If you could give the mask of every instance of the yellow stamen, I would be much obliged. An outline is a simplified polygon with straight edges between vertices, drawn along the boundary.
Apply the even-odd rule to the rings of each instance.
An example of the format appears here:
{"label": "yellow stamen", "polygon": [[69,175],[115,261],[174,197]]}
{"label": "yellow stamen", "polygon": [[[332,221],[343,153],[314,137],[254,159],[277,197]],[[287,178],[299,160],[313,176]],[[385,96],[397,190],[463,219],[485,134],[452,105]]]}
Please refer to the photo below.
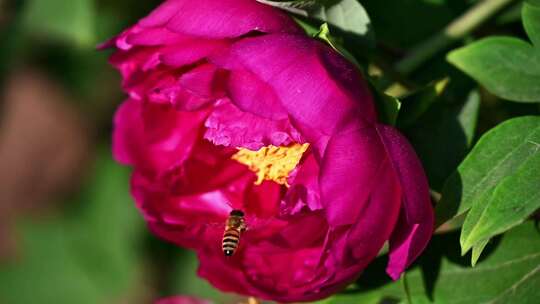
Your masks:
{"label": "yellow stamen", "polygon": [[303,154],[308,148],[310,144],[294,144],[286,147],[280,146],[276,146],[270,145],[262,148],[257,151],[253,151],[248,149],[242,148],[231,157],[233,159],[247,166],[252,171],[256,173],[257,177],[255,184],[259,185],[265,180],[271,180],[279,184],[289,186],[287,179],[291,171],[297,166],[301,159]]}

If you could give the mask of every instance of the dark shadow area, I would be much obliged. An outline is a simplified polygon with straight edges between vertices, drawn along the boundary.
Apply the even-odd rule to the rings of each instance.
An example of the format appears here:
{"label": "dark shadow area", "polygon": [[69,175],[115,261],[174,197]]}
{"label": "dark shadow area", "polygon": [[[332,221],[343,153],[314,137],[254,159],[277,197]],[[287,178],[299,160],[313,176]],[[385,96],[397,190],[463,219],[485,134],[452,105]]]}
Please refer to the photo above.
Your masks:
{"label": "dark shadow area", "polygon": [[366,291],[378,288],[389,283],[393,282],[391,278],[387,275],[385,270],[388,260],[387,255],[383,255],[375,259],[364,271],[360,277],[356,282],[357,289],[354,290],[354,292],[359,292]]}
{"label": "dark shadow area", "polygon": [[438,191],[441,191],[445,181],[448,177],[457,167],[469,150],[469,142],[465,128],[460,118],[468,109],[468,105],[472,107],[473,105],[467,103],[467,96],[456,97],[456,101],[441,98],[433,103],[430,108],[411,125],[402,129],[402,130],[410,141],[421,160],[429,180],[431,188]]}
{"label": "dark shadow area", "polygon": [[464,1],[447,1],[442,4],[429,3],[428,1],[395,0],[391,1],[369,0],[360,1],[370,16],[374,27],[376,31],[377,40],[395,49],[401,49],[409,47],[436,33],[458,15],[462,13],[468,6]]}
{"label": "dark shadow area", "polygon": [[[444,190],[444,196],[436,203],[435,208],[435,228],[439,229],[441,225],[446,224],[444,225],[454,226],[451,219],[461,222],[465,219],[461,216],[454,219],[458,211],[462,196],[463,189],[463,185],[461,177],[457,171],[450,176],[446,182]],[[461,224],[457,225],[461,227]]]}
{"label": "dark shadow area", "polygon": [[[427,249],[417,261],[413,265],[413,267],[420,267],[422,273],[424,285],[427,294],[430,299],[433,300],[433,295],[438,276],[439,276],[442,264],[442,259],[445,258],[452,263],[464,267],[471,267],[471,252],[467,253],[465,256],[461,256],[461,250],[459,241],[460,231],[453,231],[455,232],[435,236],[430,243]],[[481,265],[482,261],[484,260],[492,254],[498,246],[500,242],[501,237],[496,237],[485,248],[477,265]]]}
{"label": "dark shadow area", "polygon": [[378,303],[381,304],[396,304],[401,303],[401,300],[397,298],[389,297],[385,297]]}
{"label": "dark shadow area", "polygon": [[164,295],[173,293],[175,291],[170,289],[170,282],[173,281],[174,275],[174,267],[171,266],[178,262],[179,257],[186,251],[171,243],[165,242],[153,235],[147,234],[144,240],[144,246],[146,255],[146,259],[150,264],[149,269],[153,270],[149,274],[150,278],[145,281],[154,283],[153,290]]}
{"label": "dark shadow area", "polygon": [[[433,299],[434,290],[441,270],[443,259],[462,267],[471,268],[471,256],[470,252],[464,256],[461,256],[461,250],[459,241],[460,231],[453,232],[439,235],[435,235],[426,249],[418,260],[409,267],[407,271],[409,272],[419,268],[422,274],[422,279],[428,298]],[[366,268],[360,278],[355,282],[356,288],[343,292],[350,294],[371,291],[382,287],[388,284],[394,283],[386,273],[385,269],[387,265],[388,257],[385,255],[377,258]],[[492,239],[482,253],[477,265],[479,265],[493,253],[499,245],[501,240],[500,236]]]}

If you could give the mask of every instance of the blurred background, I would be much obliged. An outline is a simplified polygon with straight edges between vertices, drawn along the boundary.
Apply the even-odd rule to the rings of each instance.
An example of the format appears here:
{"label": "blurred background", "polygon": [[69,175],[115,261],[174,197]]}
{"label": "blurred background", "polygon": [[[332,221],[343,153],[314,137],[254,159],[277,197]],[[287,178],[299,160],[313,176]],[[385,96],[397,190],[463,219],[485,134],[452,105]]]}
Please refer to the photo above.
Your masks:
{"label": "blurred background", "polygon": [[[129,195],[128,187],[129,169],[115,164],[110,155],[110,140],[112,116],[119,103],[123,100],[118,73],[106,63],[111,51],[97,51],[95,46],[138,20],[161,2],[157,0],[136,1],[130,0],[37,0],[15,1],[0,0],[0,304],[37,303],[150,303],[157,298],[177,294],[197,295],[221,303],[237,303],[244,300],[231,295],[220,294],[196,276],[197,263],[193,254],[158,240],[149,234]],[[418,82],[427,82],[444,76],[449,69],[454,72],[451,84],[454,88],[456,103],[447,109],[461,120],[465,103],[473,98],[475,116],[481,96],[481,113],[477,132],[472,129],[465,143],[455,151],[446,147],[445,142],[425,143],[426,138],[445,141],[447,137],[437,136],[452,131],[452,122],[432,118],[429,122],[438,126],[427,130],[420,125],[406,132],[416,146],[425,163],[444,164],[428,167],[431,179],[442,181],[462,158],[474,138],[501,120],[524,113],[536,113],[539,109],[534,106],[506,104],[483,91],[471,91],[475,83],[446,65],[443,52],[429,64],[429,72],[425,69],[412,77]],[[436,32],[469,7],[475,1],[411,0],[389,1],[362,1],[371,17],[378,41],[379,58],[398,58],[410,47]],[[517,6],[510,8],[479,31],[480,35],[499,33],[523,36]],[[437,154],[433,147],[443,151]],[[441,162],[441,157],[451,158]]]}
{"label": "blurred background", "polygon": [[116,164],[110,156],[110,140],[112,115],[124,96],[120,89],[120,77],[107,63],[110,51],[96,51],[96,45],[118,33],[157,6],[162,1],[142,1],[44,0],[0,1],[0,304],[53,303],[150,303],[157,298],[178,294],[192,294],[237,303],[234,297],[220,294],[196,276],[197,263],[193,254],[158,240],[149,234],[129,195],[128,185],[129,169]]}

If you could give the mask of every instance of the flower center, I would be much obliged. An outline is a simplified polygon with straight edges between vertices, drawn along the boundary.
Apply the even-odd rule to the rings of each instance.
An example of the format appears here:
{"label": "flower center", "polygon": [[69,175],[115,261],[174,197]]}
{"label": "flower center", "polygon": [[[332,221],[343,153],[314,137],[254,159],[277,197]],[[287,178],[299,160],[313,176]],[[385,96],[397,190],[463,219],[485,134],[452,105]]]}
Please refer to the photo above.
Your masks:
{"label": "flower center", "polygon": [[257,151],[254,151],[240,147],[239,151],[232,156],[233,159],[245,165],[258,176],[255,185],[259,185],[265,180],[271,180],[279,184],[289,186],[287,179],[291,171],[297,166],[301,159],[303,154],[308,148],[310,144],[300,144],[296,143],[288,146],[275,146],[271,145],[263,147]]}

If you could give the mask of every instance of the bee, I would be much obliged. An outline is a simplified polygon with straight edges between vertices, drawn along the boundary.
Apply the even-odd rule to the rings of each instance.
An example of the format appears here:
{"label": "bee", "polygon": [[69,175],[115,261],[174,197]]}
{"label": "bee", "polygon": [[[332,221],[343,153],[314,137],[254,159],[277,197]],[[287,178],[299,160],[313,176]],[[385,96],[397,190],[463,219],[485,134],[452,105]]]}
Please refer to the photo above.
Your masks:
{"label": "bee", "polygon": [[231,211],[229,216],[226,221],[225,228],[222,241],[222,249],[225,256],[232,256],[235,252],[239,245],[240,239],[241,234],[247,230],[247,226],[245,220],[243,211],[235,209]]}

